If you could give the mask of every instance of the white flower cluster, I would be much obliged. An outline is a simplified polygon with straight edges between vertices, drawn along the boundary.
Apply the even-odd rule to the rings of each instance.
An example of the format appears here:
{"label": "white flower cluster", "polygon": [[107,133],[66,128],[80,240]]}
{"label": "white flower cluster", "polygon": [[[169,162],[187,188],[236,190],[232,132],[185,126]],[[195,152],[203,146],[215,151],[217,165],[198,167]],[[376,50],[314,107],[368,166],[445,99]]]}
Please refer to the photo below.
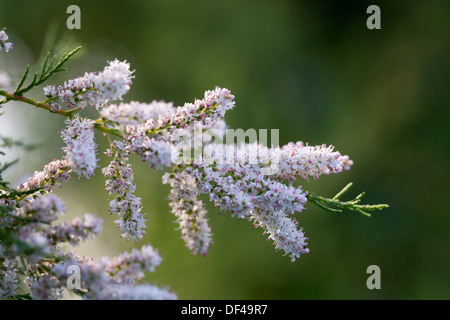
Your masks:
{"label": "white flower cluster", "polygon": [[78,108],[81,110],[85,109],[87,105],[92,105],[98,109],[110,101],[121,100],[123,95],[129,91],[133,76],[130,70],[130,65],[126,61],[122,62],[116,59],[107,65],[102,72],[96,73],[85,73],[84,76],[66,81],[63,86],[56,87],[55,85],[49,85],[44,88],[44,93],[48,98],[52,107],[53,111],[60,110],[62,103],[66,103],[69,108]]}
{"label": "white flower cluster", "polygon": [[159,115],[170,114],[174,113],[176,109],[174,108],[173,103],[167,103],[163,101],[157,101],[155,100],[150,103],[144,103],[133,101],[129,103],[111,104],[100,111],[101,117],[108,121],[113,122],[124,128],[128,125],[135,126],[133,125],[141,124],[150,119],[157,119]]}
{"label": "white flower cluster", "polygon": [[[48,288],[49,295],[60,296],[56,289],[41,277],[44,272],[41,266],[45,261],[50,261],[52,257],[59,255],[59,246],[63,243],[69,243],[75,245],[91,236],[99,234],[101,230],[102,220],[88,213],[83,220],[76,218],[69,224],[65,222],[54,224],[59,217],[65,213],[65,204],[57,195],[43,191],[43,194],[37,193],[25,197],[16,203],[15,209],[2,219],[0,227],[11,229],[8,238],[4,238],[0,246],[0,272],[3,276],[0,282],[0,298],[6,298],[15,294],[18,287],[18,270],[22,269],[19,265],[20,257],[26,255],[28,266],[25,272],[25,279],[30,289],[32,297],[38,298],[40,294],[35,295],[36,286],[42,288],[45,282]],[[11,204],[10,200],[0,199],[0,205]]]}
{"label": "white flower cluster", "polygon": [[71,170],[69,167],[68,161],[65,159],[61,160],[57,159],[44,166],[43,171],[36,171],[33,176],[23,183],[18,186],[18,190],[23,192],[28,191],[37,191],[41,189],[48,191],[51,191],[53,187],[61,187],[61,183],[70,180],[70,174]]}
{"label": "white flower cluster", "polygon": [[41,223],[48,224],[54,221],[58,218],[58,215],[64,214],[65,210],[65,205],[63,201],[57,196],[53,194],[45,194],[29,201],[21,201],[20,206],[16,212],[16,216],[26,218],[31,218],[37,222]]}
{"label": "white flower cluster", "polygon": [[211,91],[206,91],[203,99],[197,100],[193,103],[185,103],[183,107],[178,107],[175,112],[168,112],[159,115],[157,119],[150,119],[146,121],[145,126],[146,133],[154,132],[158,132],[168,128],[177,129],[187,128],[194,123],[199,122],[207,126],[223,117],[226,112],[234,108],[235,104],[234,97],[228,89],[216,87],[216,89]]}
{"label": "white flower cluster", "polygon": [[234,97],[229,90],[217,87],[212,91],[206,91],[203,99],[197,100],[193,103],[186,103],[181,107],[174,108],[172,103],[168,103],[161,101],[154,101],[150,104],[135,102],[117,105],[111,105],[102,109],[101,114],[102,118],[109,122],[112,122],[120,128],[128,126],[136,127],[136,129],[129,129],[131,132],[136,130],[146,135],[150,135],[157,133],[163,136],[164,140],[171,141],[169,133],[177,132],[180,138],[179,129],[193,129],[195,124],[201,123],[205,129],[216,128],[214,129],[225,130],[225,124],[222,118],[226,111],[233,109],[235,104]]}
{"label": "white flower cluster", "polygon": [[13,43],[9,42],[6,42],[9,38],[5,31],[3,30],[1,30],[0,33],[0,52],[4,50],[5,52],[9,52],[13,47]]}
{"label": "white flower cluster", "polygon": [[70,266],[77,266],[80,271],[80,288],[85,291],[81,294],[84,299],[101,300],[177,300],[177,296],[166,288],[160,288],[154,285],[137,283],[134,281],[144,279],[144,272],[154,272],[155,268],[161,263],[162,259],[158,252],[149,245],[145,245],[139,250],[133,248],[131,252],[125,252],[116,257],[104,257],[97,260],[82,258],[74,254],[67,254],[63,263],[57,264],[52,268],[54,280],[61,286],[65,286],[67,279],[67,268]]}
{"label": "white flower cluster", "polygon": [[280,149],[274,150],[274,152],[279,161],[279,169],[277,174],[280,178],[294,181],[298,178],[305,179],[312,177],[317,180],[320,175],[328,175],[331,173],[339,173],[345,170],[349,170],[353,163],[348,156],[343,156],[338,152],[333,152],[334,147],[330,145],[310,146],[300,141],[295,144],[291,142]]}
{"label": "white flower cluster", "polygon": [[137,186],[133,182],[134,177],[132,172],[131,165],[127,163],[129,152],[121,141],[116,140],[111,144],[111,149],[107,150],[106,156],[114,158],[107,167],[102,169],[103,174],[107,179],[105,184],[106,188],[110,195],[117,194],[117,197],[109,202],[111,214],[117,214],[119,218],[115,221],[122,236],[134,241],[143,240],[144,229],[146,228],[146,220],[141,212],[142,208],[141,199],[133,194]]}
{"label": "white flower cluster", "polygon": [[[202,203],[197,200],[197,195],[204,193],[208,195],[210,200],[215,206],[224,211],[229,211],[231,215],[250,220],[254,220],[254,225],[262,227],[266,233],[270,233],[269,239],[273,240],[277,249],[281,249],[291,256],[293,261],[303,253],[308,252],[303,232],[297,230],[297,221],[291,216],[302,211],[306,202],[306,196],[300,187],[288,186],[261,173],[259,166],[236,162],[231,164],[205,165],[207,166],[194,165],[185,169],[182,173],[166,174],[163,179],[163,183],[169,183],[172,188],[170,196],[172,210],[179,220],[188,213],[190,218],[195,220],[196,216],[189,212],[192,206],[196,209],[202,228],[195,228],[197,238],[209,240],[211,231],[205,222],[205,215],[206,211],[203,207]],[[189,248],[194,252],[206,252],[202,241],[195,241],[189,240],[188,245],[196,244],[196,248]],[[191,229],[194,224],[180,224],[182,235],[192,233]]]}
{"label": "white flower cluster", "polygon": [[145,129],[141,126],[127,126],[127,135],[124,136],[124,142],[130,152],[135,153],[139,156],[141,160],[149,164],[149,167],[162,170],[164,167],[168,167],[173,163],[172,159],[176,158],[177,153],[177,149],[170,143],[160,139],[147,137]]}
{"label": "white flower cluster", "polygon": [[68,164],[79,177],[83,176],[89,178],[93,175],[98,161],[97,155],[94,128],[94,121],[87,119],[82,119],[77,115],[70,119],[66,119],[67,128],[60,133],[66,145],[62,149],[65,154],[65,158]]}
{"label": "white flower cluster", "polygon": [[53,245],[55,245],[61,242],[66,242],[72,245],[77,245],[81,242],[87,240],[91,235],[95,235],[100,234],[102,229],[102,225],[103,221],[92,214],[87,213],[82,220],[77,217],[72,220],[70,224],[65,222],[61,222],[60,224],[47,228],[44,233],[46,237],[50,240]]}
{"label": "white flower cluster", "polygon": [[[204,97],[178,107],[162,101],[107,104],[121,99],[129,90],[134,77],[129,64],[115,59],[99,73],[87,73],[83,76],[65,82],[63,86],[50,85],[43,89],[47,99],[40,104],[33,100],[33,104],[67,116],[66,127],[60,134],[66,145],[62,148],[64,159],[52,161],[15,189],[0,188],[0,299],[16,296],[19,285],[19,273],[24,274],[32,299],[60,299],[68,277],[67,270],[68,266],[77,266],[80,270],[81,289],[75,291],[86,299],[177,299],[176,295],[165,288],[138,282],[145,278],[144,272],[152,272],[161,262],[161,256],[149,244],[115,257],[95,260],[60,251],[60,243],[67,243],[74,246],[101,232],[102,220],[91,214],[66,222],[54,223],[65,211],[64,202],[51,191],[70,179],[71,173],[90,179],[98,165],[97,148],[94,129],[102,130],[110,139],[114,134],[117,139],[110,142],[110,148],[104,153],[112,160],[101,171],[106,178],[105,190],[115,198],[109,200],[109,212],[117,217],[115,222],[123,238],[134,241],[143,241],[147,222],[140,198],[135,195],[136,187],[129,158],[134,153],[153,169],[166,170],[161,181],[170,186],[169,205],[178,223],[182,238],[191,252],[205,256],[213,242],[211,229],[202,195],[222,211],[260,227],[278,250],[282,251],[294,261],[309,252],[307,239],[297,220],[297,215],[303,211],[308,198],[315,200],[300,186],[294,186],[296,180],[318,179],[322,175],[336,174],[351,168],[353,161],[330,146],[310,146],[302,142],[290,143],[281,147],[268,147],[258,142],[223,144],[223,138],[228,129],[223,116],[235,106],[234,97],[228,89],[217,87],[204,93]],[[80,116],[78,112],[89,106],[95,107],[100,114],[100,118],[94,121]],[[9,51],[12,46],[5,32],[0,30],[0,50]],[[19,264],[25,258],[26,265]],[[64,111],[63,104],[70,110]]]}
{"label": "white flower cluster", "polygon": [[204,207],[204,202],[198,199],[199,194],[198,190],[198,186],[193,176],[185,172],[166,173],[163,177],[163,183],[171,185],[171,190],[169,195],[171,211],[177,218],[181,232],[181,237],[185,242],[188,249],[194,254],[200,253],[204,257],[208,251],[211,244],[213,244],[211,230],[206,217],[207,210]]}
{"label": "white flower cluster", "polygon": [[[106,155],[115,157],[108,167],[103,169],[103,173],[107,177],[106,188],[111,194],[118,193],[118,198],[110,201],[110,210],[113,214],[118,213],[120,219],[116,221],[123,235],[132,240],[142,240],[143,230],[146,221],[140,212],[142,208],[140,199],[132,195],[135,187],[132,181],[131,167],[127,162],[130,153],[136,153],[142,161],[148,163],[151,168],[160,169],[168,167],[177,162],[181,146],[179,139],[194,132],[194,136],[203,141],[211,141],[204,130],[215,130],[216,134],[223,135],[226,127],[224,121],[218,117],[234,107],[233,96],[228,89],[217,88],[213,91],[207,91],[203,100],[196,100],[194,104],[187,103],[182,107],[174,108],[172,104],[159,101],[154,101],[149,104],[134,102],[128,104],[112,105],[102,109],[101,114],[104,119],[115,124],[119,128],[125,129],[122,142],[114,141]],[[209,230],[209,226],[203,222],[205,213],[200,210],[196,219],[200,233],[197,229],[193,232],[200,235],[202,240],[191,240],[195,243],[202,243],[200,250],[195,249],[199,246],[191,244],[188,239],[193,239],[197,236],[189,236],[193,230],[186,230],[183,236],[192,252],[205,254],[211,240],[210,234],[202,230]],[[181,225],[189,226],[187,215],[178,215],[178,219]],[[198,205],[194,204],[188,211],[197,210]],[[205,125],[199,131],[196,125],[200,123]],[[174,193],[171,197],[177,197]],[[179,182],[184,184],[185,180]],[[187,141],[182,140],[181,144]],[[178,211],[173,209],[174,213]]]}
{"label": "white flower cluster", "polygon": [[[102,219],[88,213],[81,219],[77,217],[70,222],[55,223],[65,212],[65,204],[60,198],[51,192],[51,188],[56,184],[67,180],[71,170],[64,161],[56,160],[43,167],[44,171],[38,172],[17,190],[24,195],[19,198],[15,197],[7,198],[3,192],[0,201],[2,218],[0,222],[1,239],[0,246],[0,299],[16,297],[19,293],[21,280],[28,286],[31,299],[55,299],[62,298],[63,291],[67,286],[68,277],[72,274],[68,271],[68,266],[77,266],[81,269],[80,279],[82,287],[77,293],[85,299],[177,299],[176,295],[167,289],[146,283],[137,283],[136,280],[143,280],[146,272],[153,272],[161,262],[161,256],[149,245],[143,246],[140,250],[134,249],[129,253],[123,253],[116,257],[104,257],[98,260],[78,257],[75,253],[62,253],[60,246],[65,243],[75,246],[91,237],[99,234],[102,229]],[[27,263],[26,268],[21,267],[25,256]],[[7,238],[3,235],[3,230],[9,230]]]}
{"label": "white flower cluster", "polygon": [[[124,130],[122,149],[126,149],[126,156],[134,152],[153,168],[161,169],[173,166],[175,171],[163,175],[163,183],[171,185],[171,189],[169,197],[171,210],[176,217],[181,231],[181,236],[189,250],[194,253],[206,254],[212,242],[212,235],[203,202],[198,199],[199,194],[207,194],[211,202],[220,209],[240,218],[252,221],[255,226],[263,228],[264,232],[274,243],[276,249],[284,251],[293,261],[308,252],[306,238],[293,214],[303,211],[307,198],[307,192],[292,185],[295,180],[312,178],[317,179],[322,175],[341,172],[350,168],[353,163],[348,157],[334,151],[332,146],[321,145],[312,147],[302,142],[290,143],[284,146],[269,148],[258,143],[226,145],[214,142],[213,136],[221,141],[226,129],[226,125],[222,118],[226,112],[234,107],[234,97],[229,90],[216,87],[215,90],[205,92],[204,98],[177,108],[167,103],[160,101],[149,104],[135,102],[108,106],[101,111],[102,118],[109,122],[113,127]],[[185,152],[197,152],[200,148],[200,156],[196,157]],[[121,186],[117,183],[114,187],[117,193]],[[130,173],[115,175],[128,177]],[[124,192],[128,195],[127,186],[123,187]],[[133,233],[128,228],[126,234]],[[113,200],[113,209],[117,206]]]}
{"label": "white flower cluster", "polygon": [[18,268],[17,264],[15,260],[11,260],[7,258],[2,258],[0,252],[0,300],[14,295],[19,286],[19,279]]}

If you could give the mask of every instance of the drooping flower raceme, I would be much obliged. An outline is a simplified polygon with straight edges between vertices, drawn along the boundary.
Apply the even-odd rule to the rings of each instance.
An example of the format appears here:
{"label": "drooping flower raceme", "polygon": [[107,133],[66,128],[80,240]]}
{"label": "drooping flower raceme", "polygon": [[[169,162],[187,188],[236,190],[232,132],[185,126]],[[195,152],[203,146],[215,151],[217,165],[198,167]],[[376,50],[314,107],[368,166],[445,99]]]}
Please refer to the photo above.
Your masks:
{"label": "drooping flower raceme", "polygon": [[[306,247],[306,238],[301,230],[297,228],[297,223],[293,215],[302,211],[306,202],[306,195],[300,187],[288,186],[262,173],[258,165],[250,164],[244,159],[235,158],[233,161],[227,160],[209,162],[204,165],[193,165],[188,167],[181,173],[166,174],[163,178],[163,183],[169,183],[172,188],[170,197],[172,210],[179,219],[189,213],[188,217],[195,221],[195,216],[186,209],[195,204],[201,218],[200,221],[206,221],[205,212],[202,205],[195,202],[197,194],[205,193],[218,208],[240,218],[252,220],[256,227],[262,227],[265,233],[269,233],[269,239],[273,240],[277,249],[285,250],[285,254],[290,255],[293,261],[309,251]],[[194,223],[186,224],[180,224],[182,235],[192,233],[191,229]],[[196,252],[200,251],[202,242],[185,241],[189,248],[189,242],[198,245],[190,251]],[[204,233],[197,236],[207,239],[210,234],[210,228],[203,228]],[[188,192],[182,193],[186,186],[191,186]],[[180,176],[184,176],[183,183],[178,182]],[[220,153],[223,157],[230,152],[225,151]],[[235,156],[244,154],[236,150]]]}
{"label": "drooping flower raceme", "polygon": [[68,164],[79,177],[83,176],[89,179],[94,173],[94,171],[97,166],[97,145],[95,139],[94,124],[92,120],[79,118],[81,117],[76,116],[71,119],[66,120],[67,128],[60,133],[66,145],[62,149],[65,154],[65,158]]}
{"label": "drooping flower raceme", "polygon": [[163,183],[171,185],[171,190],[169,195],[171,211],[177,218],[181,232],[181,237],[185,242],[188,249],[194,254],[200,253],[205,256],[211,244],[213,243],[211,230],[206,217],[207,211],[202,200],[197,199],[200,194],[194,177],[185,172],[175,172],[171,173],[166,173],[163,177]]}
{"label": "drooping flower raceme", "polygon": [[115,140],[111,145],[111,149],[107,150],[106,155],[113,158],[108,166],[102,169],[103,174],[107,178],[106,183],[106,190],[111,195],[116,195],[116,198],[110,200],[110,213],[119,215],[116,221],[117,226],[123,237],[134,241],[143,240],[144,229],[146,228],[146,221],[142,212],[142,206],[141,199],[133,194],[137,186],[133,182],[134,177],[131,166],[128,162],[129,153],[124,145],[121,141]]}

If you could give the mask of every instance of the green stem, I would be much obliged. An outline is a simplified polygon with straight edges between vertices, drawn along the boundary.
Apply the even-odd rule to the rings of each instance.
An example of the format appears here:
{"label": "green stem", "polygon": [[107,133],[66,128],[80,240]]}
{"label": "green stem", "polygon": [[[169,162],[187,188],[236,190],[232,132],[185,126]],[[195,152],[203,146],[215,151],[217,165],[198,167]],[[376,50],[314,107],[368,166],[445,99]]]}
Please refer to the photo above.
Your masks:
{"label": "green stem", "polygon": [[[24,97],[20,95],[15,94],[0,90],[0,95],[4,96],[7,101],[13,100],[23,102],[34,106],[40,108],[44,109],[52,113],[59,114],[68,118],[73,117],[73,113],[78,110],[76,109],[68,111],[62,110],[53,111],[50,105],[46,103],[42,102],[38,102],[37,100],[29,98]],[[118,137],[122,138],[122,135],[119,129],[111,128],[107,127],[103,124],[101,119],[94,120],[94,127],[99,130],[105,133],[109,133]]]}
{"label": "green stem", "polygon": [[121,131],[117,129],[105,126],[101,121],[103,121],[100,119],[98,119],[94,121],[94,127],[99,130],[105,133],[106,134],[111,134],[121,138],[123,138],[122,135]]}
{"label": "green stem", "polygon": [[51,106],[45,103],[39,102],[34,99],[24,97],[20,95],[15,94],[6,92],[7,91],[0,90],[0,95],[1,95],[7,98],[7,100],[11,100],[20,101],[34,106],[37,107],[45,109],[50,112],[55,113],[57,113],[66,117],[70,117],[70,112],[65,111],[63,110],[53,111],[51,110]]}
{"label": "green stem", "polygon": [[353,184],[351,181],[350,183],[349,183],[339,192],[333,197],[333,200],[339,200],[339,199],[344,193],[348,191]]}

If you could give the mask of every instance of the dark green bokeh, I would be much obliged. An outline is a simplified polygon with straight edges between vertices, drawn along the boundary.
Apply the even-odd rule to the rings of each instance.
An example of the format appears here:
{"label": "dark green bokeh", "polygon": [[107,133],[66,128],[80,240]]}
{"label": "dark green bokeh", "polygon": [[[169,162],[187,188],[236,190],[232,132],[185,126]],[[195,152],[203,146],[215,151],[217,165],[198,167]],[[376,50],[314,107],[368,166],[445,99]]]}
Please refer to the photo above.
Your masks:
{"label": "dark green bokeh", "polygon": [[[303,184],[305,189],[331,196],[351,180],[355,185],[349,197],[366,190],[365,203],[388,203],[391,207],[368,218],[347,212],[340,215],[327,213],[310,204],[298,219],[309,237],[311,252],[294,263],[273,248],[263,235],[249,223],[222,215],[210,206],[209,215],[215,242],[207,257],[192,256],[184,246],[168,209],[168,187],[161,185],[162,172],[155,172],[133,158],[138,195],[142,197],[150,220],[146,240],[159,249],[164,259],[162,265],[149,278],[159,284],[168,285],[184,299],[450,299],[449,253],[450,235],[449,177],[449,126],[448,91],[450,80],[450,3],[446,1],[276,1],[29,1],[1,0],[0,5],[0,27],[6,26],[11,39],[18,36],[28,46],[34,60],[38,59],[47,31],[57,25],[57,38],[84,46],[84,54],[69,64],[69,71],[53,81],[63,81],[69,77],[102,69],[107,59],[127,59],[136,70],[134,84],[125,99],[145,101],[163,99],[179,105],[203,96],[204,91],[217,85],[228,88],[236,95],[236,108],[227,114],[226,119],[231,128],[280,128],[280,143],[300,140],[315,144],[333,144],[340,151],[351,156],[355,163],[351,171]],[[99,239],[110,250],[104,254],[113,254],[135,245],[119,239],[107,210],[107,195],[103,188],[103,178],[99,170],[92,181],[71,181],[62,195],[72,203],[81,202],[105,219],[105,235]],[[61,143],[58,133],[63,120],[48,114],[32,126],[38,136],[45,128],[51,141],[42,141],[48,148],[32,152],[46,161],[59,156]],[[75,3],[81,7],[82,30],[66,30],[66,7]],[[382,290],[368,290],[366,268],[373,263],[381,268]],[[368,30],[366,9],[372,3],[381,7],[381,30]],[[107,147],[100,133],[97,138],[103,150]],[[40,169],[42,162],[29,170]]]}

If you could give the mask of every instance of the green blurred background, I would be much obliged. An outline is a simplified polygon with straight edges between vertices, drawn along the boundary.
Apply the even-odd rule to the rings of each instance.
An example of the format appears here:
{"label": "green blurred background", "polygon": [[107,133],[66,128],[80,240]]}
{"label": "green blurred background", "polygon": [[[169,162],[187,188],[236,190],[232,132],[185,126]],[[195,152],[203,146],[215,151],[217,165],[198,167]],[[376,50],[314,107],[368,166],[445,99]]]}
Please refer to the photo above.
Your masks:
{"label": "green blurred background", "polygon": [[[69,70],[50,81],[56,84],[85,72],[101,70],[109,59],[127,59],[136,71],[133,86],[125,101],[164,99],[178,105],[203,97],[204,91],[217,85],[231,89],[236,97],[236,108],[225,117],[230,128],[280,129],[280,143],[302,140],[314,144],[331,144],[356,162],[351,171],[302,184],[305,189],[330,197],[351,180],[355,184],[348,197],[366,190],[365,203],[388,203],[390,208],[376,213],[370,218],[347,212],[337,215],[325,212],[310,203],[297,219],[309,238],[310,253],[293,263],[279,252],[248,222],[231,218],[208,206],[215,242],[206,257],[194,256],[185,248],[168,207],[168,187],[161,184],[162,172],[151,170],[137,159],[132,158],[138,195],[142,198],[149,219],[146,239],[163,255],[163,263],[148,279],[158,284],[170,286],[181,299],[450,299],[450,250],[449,151],[450,9],[449,1],[220,1],[76,1],[56,0],[34,1],[0,0],[0,27],[5,26],[16,48],[0,61],[0,68],[19,73],[27,63],[34,64],[49,47],[54,51],[83,44],[83,52],[68,65]],[[141,244],[120,239],[108,210],[107,195],[103,188],[104,179],[99,169],[91,181],[74,179],[57,193],[64,196],[70,217],[93,211],[104,218],[104,231],[100,237],[81,246],[79,252],[91,256],[112,255]],[[62,118],[27,106],[4,107],[6,112],[14,113],[21,129],[14,133],[32,142],[42,143],[41,148],[21,156],[21,164],[9,173],[10,179],[18,179],[60,156]],[[381,7],[381,30],[368,30],[366,9],[372,3]],[[81,30],[68,30],[66,7],[76,3],[81,9]],[[374,264],[381,268],[381,290],[367,290],[367,267]],[[106,148],[105,140],[99,133],[98,140],[102,151]],[[33,95],[42,100],[42,93],[34,90]],[[101,154],[102,167],[108,162]]]}

